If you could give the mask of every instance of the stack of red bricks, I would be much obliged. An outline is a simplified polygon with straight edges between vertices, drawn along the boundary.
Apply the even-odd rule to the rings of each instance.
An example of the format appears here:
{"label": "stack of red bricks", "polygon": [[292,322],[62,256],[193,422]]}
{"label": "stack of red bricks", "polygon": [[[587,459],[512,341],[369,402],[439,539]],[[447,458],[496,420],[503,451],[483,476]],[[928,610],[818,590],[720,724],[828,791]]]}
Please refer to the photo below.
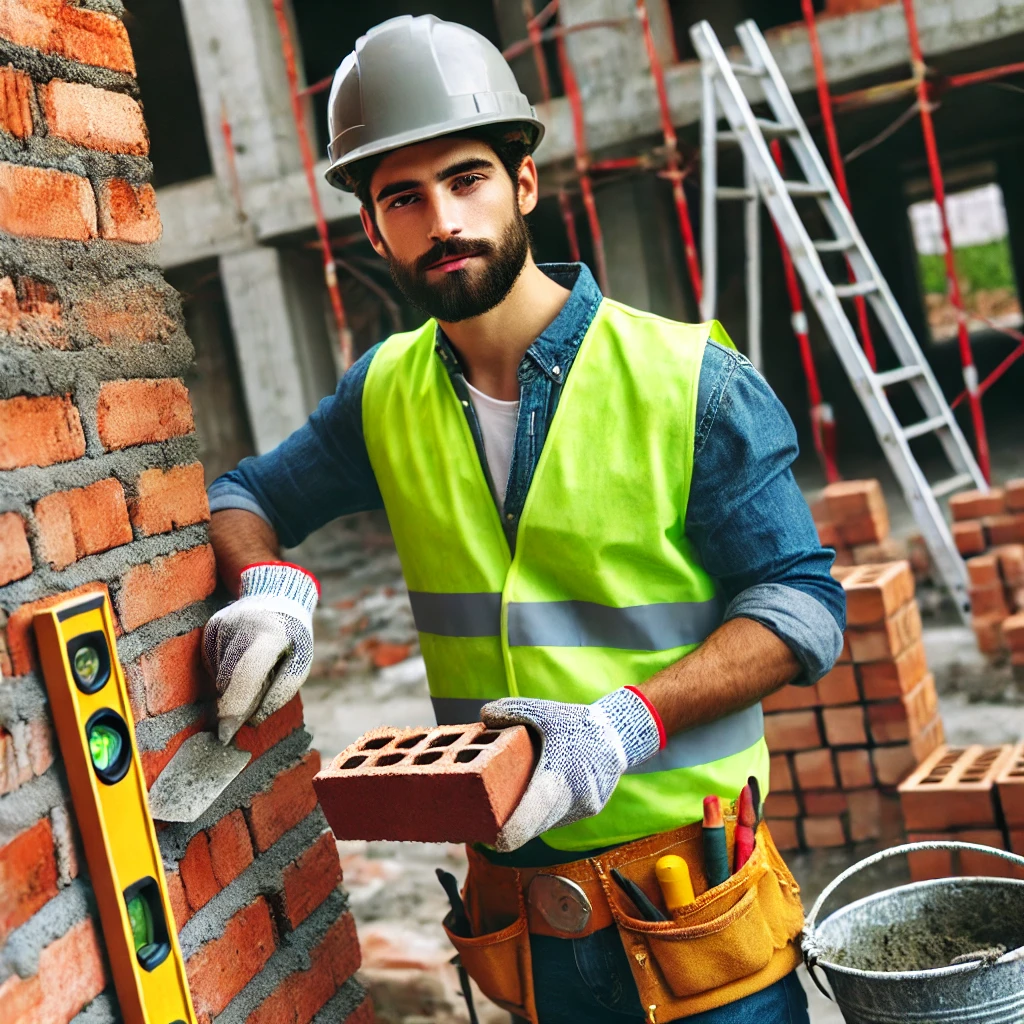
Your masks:
{"label": "stack of red bricks", "polygon": [[1004,543],[991,548],[987,553],[970,557],[966,561],[970,582],[970,596],[973,628],[979,649],[993,661],[1000,660],[1008,653],[1013,664],[1024,673],[1024,543]]}
{"label": "stack of red bricks", "polygon": [[1024,478],[1009,481],[1003,488],[992,488],[989,492],[965,491],[950,497],[949,505],[953,520],[952,532],[959,551],[965,557],[981,554],[998,545],[1024,543]]}
{"label": "stack of red bricks", "polygon": [[839,569],[847,599],[847,629],[839,662],[830,673],[812,687],[788,686],[764,700],[765,733],[771,756],[770,794],[766,802],[766,816],[777,843],[787,849],[837,846],[880,837],[885,813],[884,801],[915,766],[943,741],[943,730],[933,678],[926,664],[913,574],[907,561]]}
{"label": "stack of red bricks", "polygon": [[[188,393],[181,378],[192,358],[175,292],[163,281],[154,245],[160,232],[134,62],[116,0],[21,0],[0,5],[0,611],[0,1016],[6,1024],[67,1024],[77,1017],[95,1024],[121,1019],[79,844],[75,819],[53,735],[31,627],[33,612],[76,595],[105,591],[112,599],[146,779],[151,783],[186,737],[211,724],[213,694],[198,659],[201,628],[209,614],[217,576],[205,525],[209,515]],[[199,822],[162,828],[160,840],[190,985],[200,1020],[334,1024],[373,1018],[354,973],[360,956],[334,844],[311,786],[318,765],[297,698],[259,727],[243,729],[238,740],[254,759]]]}
{"label": "stack of red bricks", "polygon": [[[900,802],[909,841],[953,840],[1008,850],[1024,855],[1024,746],[1023,742],[1014,747],[1008,745],[996,746],[940,747],[899,787]],[[1024,878],[1024,870],[988,855],[973,851],[930,850],[912,853],[909,858],[912,878],[918,880],[955,875],[1004,875]]]}

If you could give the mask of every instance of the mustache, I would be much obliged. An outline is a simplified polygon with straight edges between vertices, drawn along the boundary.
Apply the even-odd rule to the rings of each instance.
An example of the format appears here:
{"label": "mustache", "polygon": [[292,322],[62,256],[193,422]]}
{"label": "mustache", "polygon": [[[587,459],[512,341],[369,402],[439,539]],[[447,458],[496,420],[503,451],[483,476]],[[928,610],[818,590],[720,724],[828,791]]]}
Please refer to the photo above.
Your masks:
{"label": "mustache", "polygon": [[466,239],[457,236],[437,243],[415,260],[415,270],[421,274],[441,260],[452,257],[473,255],[490,256],[495,253],[496,247],[494,243],[486,239]]}

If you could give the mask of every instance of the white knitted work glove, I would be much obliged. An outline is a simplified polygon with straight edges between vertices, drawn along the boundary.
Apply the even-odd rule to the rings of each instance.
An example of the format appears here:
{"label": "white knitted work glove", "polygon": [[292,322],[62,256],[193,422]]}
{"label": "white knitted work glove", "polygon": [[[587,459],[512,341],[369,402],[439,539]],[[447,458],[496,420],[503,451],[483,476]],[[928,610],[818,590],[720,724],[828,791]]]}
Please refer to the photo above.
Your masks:
{"label": "white knitted work glove", "polygon": [[588,705],[527,698],[503,698],[484,705],[480,717],[490,728],[502,728],[517,724],[528,725],[541,740],[540,759],[522,799],[497,836],[496,847],[501,852],[513,851],[547,830],[569,824],[597,814],[607,802],[623,772],[651,758],[665,743],[664,729],[655,709],[632,687],[623,687]]}
{"label": "white knitted work glove", "polygon": [[214,678],[219,696],[217,708],[219,740],[226,745],[247,720],[258,725],[292,698],[308,675],[314,655],[312,617],[319,595],[319,585],[314,576],[299,567],[281,563],[251,565],[241,572],[239,598],[212,616],[203,630],[203,655],[208,669]]}

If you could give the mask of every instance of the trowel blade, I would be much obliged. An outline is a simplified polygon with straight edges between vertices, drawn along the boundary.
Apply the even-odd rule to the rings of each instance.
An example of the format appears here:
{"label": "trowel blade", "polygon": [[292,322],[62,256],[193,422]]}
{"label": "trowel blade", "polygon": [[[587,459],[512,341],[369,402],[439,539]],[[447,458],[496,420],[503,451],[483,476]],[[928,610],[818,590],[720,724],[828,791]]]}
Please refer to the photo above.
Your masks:
{"label": "trowel blade", "polygon": [[154,782],[149,792],[150,811],[154,819],[171,822],[193,822],[202,815],[251,760],[251,753],[240,750],[232,744],[225,746],[211,733],[201,732],[186,739]]}

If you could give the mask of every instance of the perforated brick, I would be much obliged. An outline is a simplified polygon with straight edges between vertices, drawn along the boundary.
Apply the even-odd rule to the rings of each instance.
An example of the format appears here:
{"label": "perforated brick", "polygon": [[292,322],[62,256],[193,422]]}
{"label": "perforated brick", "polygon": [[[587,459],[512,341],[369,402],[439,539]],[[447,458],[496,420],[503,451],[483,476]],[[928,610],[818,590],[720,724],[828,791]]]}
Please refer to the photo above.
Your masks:
{"label": "perforated brick", "polygon": [[1011,829],[1024,829],[1024,740],[1015,747],[996,778],[997,793],[1006,824]]}
{"label": "perforated brick", "polygon": [[899,561],[881,565],[862,565],[842,581],[847,601],[847,625],[866,625],[884,620],[913,598],[915,589],[915,581],[908,561]]}
{"label": "perforated brick", "polygon": [[967,747],[941,747],[925,760],[898,788],[906,829],[926,831],[995,827],[999,819],[995,796],[995,781],[1010,757],[1012,748],[1008,745],[987,747],[974,745]]}
{"label": "perforated brick", "polygon": [[481,723],[430,728],[380,728],[371,730],[337,756],[330,765],[316,776],[313,783],[325,814],[338,839],[495,843],[498,831],[518,804],[533,772],[534,755],[529,735],[524,726],[492,731]]}

